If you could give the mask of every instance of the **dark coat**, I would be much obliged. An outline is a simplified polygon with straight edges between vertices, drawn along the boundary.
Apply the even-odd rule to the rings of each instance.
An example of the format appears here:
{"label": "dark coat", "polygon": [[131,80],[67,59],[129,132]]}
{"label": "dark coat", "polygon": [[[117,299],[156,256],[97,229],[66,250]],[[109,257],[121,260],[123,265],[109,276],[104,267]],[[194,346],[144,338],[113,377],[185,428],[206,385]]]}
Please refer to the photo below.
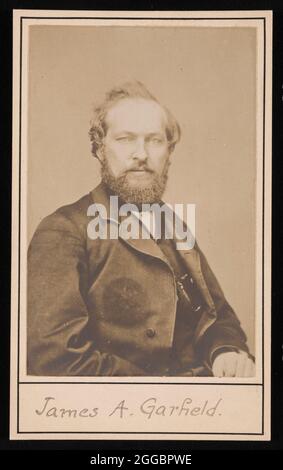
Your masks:
{"label": "dark coat", "polygon": [[29,248],[28,263],[28,374],[35,375],[131,376],[140,375],[179,375],[191,368],[209,376],[212,356],[223,348],[247,350],[246,337],[235,314],[226,300],[221,289],[204,256],[196,244],[193,249],[180,252],[192,281],[197,287],[202,299],[202,307],[194,327],[176,321],[177,292],[175,278],[166,258],[154,240],[125,240],[120,238],[116,240],[91,240],[87,235],[87,226],[90,220],[87,214],[88,207],[95,202],[103,204],[109,209],[109,198],[103,186],[99,185],[96,189],[76,202],[59,209],[41,222],[34,235]]}

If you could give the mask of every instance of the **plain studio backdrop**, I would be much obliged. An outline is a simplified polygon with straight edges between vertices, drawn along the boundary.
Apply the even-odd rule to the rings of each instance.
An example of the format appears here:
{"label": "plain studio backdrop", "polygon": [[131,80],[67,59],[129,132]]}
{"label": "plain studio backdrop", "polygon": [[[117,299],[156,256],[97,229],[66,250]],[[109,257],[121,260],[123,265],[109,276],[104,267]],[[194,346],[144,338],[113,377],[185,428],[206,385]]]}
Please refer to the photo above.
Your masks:
{"label": "plain studio backdrop", "polygon": [[254,353],[255,315],[255,249],[256,97],[256,37],[254,28],[208,27],[32,26],[30,30],[29,67],[28,154],[28,242],[41,219],[61,206],[73,202],[94,188],[100,181],[99,163],[92,157],[88,133],[93,105],[101,100],[105,92],[115,85],[134,79],[141,80],[157,98],[171,110],[181,125],[182,137],[173,154],[168,185],[164,199],[169,203],[196,203],[196,237],[228,300],[236,312],[247,335],[250,348]]}

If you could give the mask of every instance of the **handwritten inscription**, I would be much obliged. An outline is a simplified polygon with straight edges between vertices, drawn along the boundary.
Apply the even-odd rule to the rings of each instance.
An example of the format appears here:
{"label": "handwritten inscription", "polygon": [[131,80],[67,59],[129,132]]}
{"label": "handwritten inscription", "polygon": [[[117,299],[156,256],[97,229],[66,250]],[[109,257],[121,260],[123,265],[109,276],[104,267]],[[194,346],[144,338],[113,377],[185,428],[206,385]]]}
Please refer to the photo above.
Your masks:
{"label": "handwritten inscription", "polygon": [[98,415],[98,408],[91,408],[93,409],[85,408],[78,409],[74,408],[59,408],[55,406],[54,397],[45,397],[42,409],[36,409],[35,412],[38,415],[42,415],[47,417],[60,418],[66,418],[64,417],[73,418],[78,418],[76,417],[85,418],[93,418]]}
{"label": "handwritten inscription", "polygon": [[66,408],[57,406],[55,397],[44,397],[42,405],[39,409],[34,409],[37,415],[49,418],[69,419],[82,418],[94,418],[103,413],[110,418],[115,416],[121,419],[129,418],[137,414],[143,415],[146,419],[150,419],[155,416],[162,417],[177,417],[186,416],[190,417],[205,416],[212,418],[216,415],[221,415],[220,411],[222,399],[220,397],[217,401],[211,402],[205,400],[198,403],[194,402],[192,398],[187,397],[179,403],[173,404],[160,403],[156,397],[149,397],[138,405],[136,409],[131,409],[125,399],[121,401],[109,410],[102,410],[98,407],[86,408]]}

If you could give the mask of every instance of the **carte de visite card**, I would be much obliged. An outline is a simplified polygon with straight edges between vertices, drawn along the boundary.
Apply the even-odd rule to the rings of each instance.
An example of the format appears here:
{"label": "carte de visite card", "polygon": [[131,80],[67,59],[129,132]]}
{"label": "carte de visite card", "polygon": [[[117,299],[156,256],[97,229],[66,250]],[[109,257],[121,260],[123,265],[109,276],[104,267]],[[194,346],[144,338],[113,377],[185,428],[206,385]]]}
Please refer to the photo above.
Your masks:
{"label": "carte de visite card", "polygon": [[271,254],[271,159],[272,11],[86,11],[14,10],[13,35],[13,155],[10,439],[270,440]]}

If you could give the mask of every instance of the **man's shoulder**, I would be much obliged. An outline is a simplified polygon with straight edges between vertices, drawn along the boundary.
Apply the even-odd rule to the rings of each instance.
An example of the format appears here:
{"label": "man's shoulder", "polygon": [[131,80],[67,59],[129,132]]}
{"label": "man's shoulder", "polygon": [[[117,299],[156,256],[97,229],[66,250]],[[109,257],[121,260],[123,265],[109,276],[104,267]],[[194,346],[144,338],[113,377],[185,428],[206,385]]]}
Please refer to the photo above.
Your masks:
{"label": "man's shoulder", "polygon": [[75,222],[83,220],[87,221],[87,211],[89,206],[92,202],[91,191],[75,201],[71,203],[64,205],[60,207],[52,214],[48,217],[57,216],[62,216],[66,218]]}
{"label": "man's shoulder", "polygon": [[73,202],[59,207],[53,212],[42,219],[36,230],[33,238],[44,232],[67,232],[73,234],[74,237],[80,238],[85,236],[86,228],[89,219],[87,215],[88,207],[93,203],[92,192],[89,192]]}

